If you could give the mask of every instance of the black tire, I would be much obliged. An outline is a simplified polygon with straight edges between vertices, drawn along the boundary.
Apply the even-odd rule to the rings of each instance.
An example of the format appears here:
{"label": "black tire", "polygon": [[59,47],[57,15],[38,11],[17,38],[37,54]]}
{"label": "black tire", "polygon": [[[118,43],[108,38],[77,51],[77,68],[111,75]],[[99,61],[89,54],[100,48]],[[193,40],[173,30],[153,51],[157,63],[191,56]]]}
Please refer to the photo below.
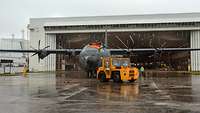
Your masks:
{"label": "black tire", "polygon": [[92,74],[92,78],[97,78],[97,75],[95,71],[93,71]]}
{"label": "black tire", "polygon": [[95,72],[93,71],[89,71],[87,72],[88,78],[96,78]]}
{"label": "black tire", "polygon": [[128,81],[130,82],[134,82],[136,80],[132,79],[130,80]]}
{"label": "black tire", "polygon": [[92,77],[91,72],[92,71],[88,71],[87,74],[88,78],[91,78]]}
{"label": "black tire", "polygon": [[121,79],[120,72],[115,72],[113,76],[113,81],[119,83],[117,82],[121,82]]}
{"label": "black tire", "polygon": [[100,82],[107,82],[106,76],[105,73],[101,72],[101,74],[100,72],[98,76],[100,80]]}

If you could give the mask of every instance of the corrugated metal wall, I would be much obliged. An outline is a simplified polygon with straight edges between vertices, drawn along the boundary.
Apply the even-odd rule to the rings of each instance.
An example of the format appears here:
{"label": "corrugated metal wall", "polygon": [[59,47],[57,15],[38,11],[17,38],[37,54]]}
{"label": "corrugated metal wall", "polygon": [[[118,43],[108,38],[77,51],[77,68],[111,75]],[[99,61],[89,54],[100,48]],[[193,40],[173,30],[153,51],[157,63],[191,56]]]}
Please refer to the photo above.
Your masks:
{"label": "corrugated metal wall", "polygon": [[[21,49],[20,44],[21,41],[23,44],[24,40],[20,39],[0,39],[0,49],[19,49],[20,50]],[[2,57],[6,57],[4,58],[9,57],[22,57],[23,55],[23,53],[0,53],[1,58]]]}
{"label": "corrugated metal wall", "polygon": [[[191,70],[194,71],[200,71],[200,51],[192,51],[191,54]],[[191,31],[191,36],[190,40],[191,44],[190,43],[191,47],[192,48],[200,48],[200,31]]]}
{"label": "corrugated metal wall", "polygon": [[[45,59],[45,71],[55,71],[56,69],[56,55],[55,54],[52,54],[48,55]],[[56,35],[50,34],[46,34],[45,37],[45,47],[47,46],[51,46],[47,49],[56,49]]]}

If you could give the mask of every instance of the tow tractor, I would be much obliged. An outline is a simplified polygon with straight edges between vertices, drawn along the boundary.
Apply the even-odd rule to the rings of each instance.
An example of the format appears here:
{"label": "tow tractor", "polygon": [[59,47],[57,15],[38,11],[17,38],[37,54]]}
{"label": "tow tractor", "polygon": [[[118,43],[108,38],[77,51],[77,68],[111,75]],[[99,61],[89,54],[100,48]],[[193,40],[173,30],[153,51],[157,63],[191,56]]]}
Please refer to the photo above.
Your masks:
{"label": "tow tractor", "polygon": [[139,70],[135,67],[131,67],[130,62],[130,58],[125,58],[109,57],[102,57],[101,60],[99,67],[97,69],[97,79],[101,81],[101,82],[105,82],[111,80],[111,79],[115,82],[119,82],[126,81],[133,82],[138,79],[139,75]]}

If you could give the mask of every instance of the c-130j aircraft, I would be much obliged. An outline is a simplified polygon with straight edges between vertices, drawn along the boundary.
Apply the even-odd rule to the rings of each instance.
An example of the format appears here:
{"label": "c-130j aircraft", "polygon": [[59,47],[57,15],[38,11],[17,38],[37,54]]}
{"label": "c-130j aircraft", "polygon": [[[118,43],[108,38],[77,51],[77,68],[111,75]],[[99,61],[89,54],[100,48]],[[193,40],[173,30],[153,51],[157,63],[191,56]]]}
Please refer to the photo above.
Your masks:
{"label": "c-130j aircraft", "polygon": [[[13,49],[0,49],[0,52],[8,52],[27,53],[34,53],[32,56],[38,55],[38,61],[41,59],[43,59],[49,55],[50,54],[65,54],[72,55],[74,56],[79,54],[79,58],[80,66],[88,73],[88,77],[91,77],[95,75],[96,67],[97,67],[99,62],[100,62],[101,57],[106,57],[112,55],[124,55],[132,53],[145,52],[149,52],[158,54],[161,52],[168,52],[189,51],[196,51],[200,50],[200,48],[147,48],[129,49],[130,48],[124,49],[107,49],[105,45],[103,43],[99,42],[93,42],[88,44],[84,47],[81,49],[56,49],[52,50],[46,49],[50,47],[51,46],[47,46],[42,49],[40,49],[40,41],[39,39],[38,45],[38,49],[21,50]],[[105,41],[106,43],[106,39],[105,37]]]}

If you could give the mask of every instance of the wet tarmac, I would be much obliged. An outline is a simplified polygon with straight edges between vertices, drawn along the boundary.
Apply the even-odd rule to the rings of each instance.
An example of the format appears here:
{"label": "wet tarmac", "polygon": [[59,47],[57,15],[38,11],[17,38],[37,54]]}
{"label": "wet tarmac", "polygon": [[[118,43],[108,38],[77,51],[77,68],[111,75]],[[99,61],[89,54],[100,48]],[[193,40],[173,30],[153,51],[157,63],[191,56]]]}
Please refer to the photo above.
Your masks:
{"label": "wet tarmac", "polygon": [[146,77],[142,77],[134,83],[112,83],[114,82],[101,83],[95,79],[88,79],[84,76],[80,75],[80,73],[72,72],[64,74],[44,73],[34,73],[30,74],[26,77],[20,76],[10,76],[12,77],[5,76],[0,77],[0,113],[200,113],[200,75],[194,75],[176,74],[166,73],[152,74]]}

